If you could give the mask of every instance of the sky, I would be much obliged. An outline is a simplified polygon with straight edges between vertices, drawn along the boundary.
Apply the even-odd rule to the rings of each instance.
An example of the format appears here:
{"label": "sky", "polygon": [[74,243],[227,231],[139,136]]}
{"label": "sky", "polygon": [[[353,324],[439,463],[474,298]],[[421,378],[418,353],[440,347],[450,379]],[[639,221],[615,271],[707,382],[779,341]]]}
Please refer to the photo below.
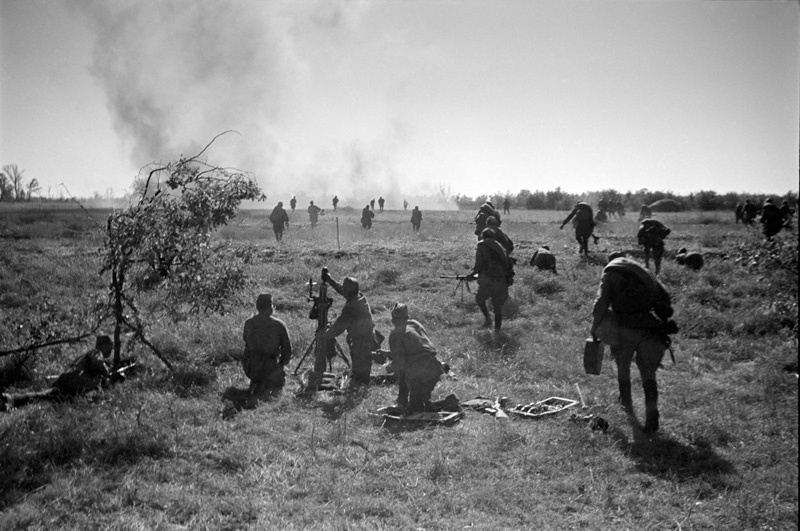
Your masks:
{"label": "sky", "polygon": [[245,171],[255,176],[269,200],[315,199],[326,204],[335,193],[347,205],[360,206],[373,197],[384,196],[388,208],[410,196],[444,196],[561,189],[567,192],[661,190],[681,195],[699,191],[777,193],[798,190],[800,138],[800,5],[797,1],[583,0],[158,0],[0,0],[0,166],[14,164],[41,184],[41,196],[120,196],[129,191],[142,167],[196,154],[221,133],[204,155],[209,164]]}

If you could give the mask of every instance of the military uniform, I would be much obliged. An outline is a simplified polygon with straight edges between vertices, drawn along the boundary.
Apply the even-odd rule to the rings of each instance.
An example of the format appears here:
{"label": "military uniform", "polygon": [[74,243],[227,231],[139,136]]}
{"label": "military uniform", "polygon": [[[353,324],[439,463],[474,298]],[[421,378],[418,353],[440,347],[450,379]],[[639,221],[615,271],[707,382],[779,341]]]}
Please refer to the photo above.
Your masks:
{"label": "military uniform", "polygon": [[[620,401],[627,410],[632,411],[630,368],[634,355],[641,377],[645,397],[646,417],[645,432],[655,432],[658,428],[659,418],[656,374],[667,346],[661,333],[662,326],[673,314],[669,294],[652,273],[633,260],[621,257],[613,259],[604,269],[599,289],[593,307],[592,335],[610,345],[612,356],[617,364]],[[609,307],[612,313],[608,316]]]}
{"label": "military uniform", "polygon": [[272,315],[272,299],[270,295],[260,295],[257,301],[258,314],[247,320],[244,325],[243,334],[245,349],[242,362],[245,375],[251,380],[250,389],[252,394],[261,394],[269,390],[280,389],[285,385],[285,377],[284,366],[288,364],[292,353],[291,343],[285,323]]}
{"label": "military uniform", "polygon": [[[561,230],[568,223],[572,221],[575,232],[575,237],[579,244],[579,254],[582,253],[588,255],[588,243],[589,239],[593,234],[594,228],[596,224],[594,220],[593,210],[589,204],[584,202],[578,202],[569,214],[561,224]],[[595,237],[595,242],[597,241],[597,237]]]}
{"label": "military uniform", "polygon": [[274,233],[277,241],[281,241],[284,229],[289,223],[289,219],[288,214],[283,207],[283,202],[278,202],[278,203],[269,216],[270,221],[272,224]]}
{"label": "military uniform", "polygon": [[502,308],[508,298],[509,274],[511,265],[505,250],[494,238],[494,230],[487,227],[482,234],[483,239],[476,246],[475,262],[471,274],[472,278],[477,277],[478,289],[475,299],[485,319],[484,326],[488,326],[492,324],[486,303],[490,298],[494,308],[494,326],[496,330],[500,330],[502,323]]}
{"label": "military uniform", "polygon": [[[377,347],[374,334],[374,322],[369,304],[365,296],[359,292],[358,282],[350,277],[345,277],[341,285],[332,278],[328,276],[323,279],[341,295],[346,299],[341,313],[324,335],[325,340],[332,340],[344,332],[347,331],[347,343],[350,350],[353,379],[360,383],[369,383],[372,362],[371,354]],[[315,372],[318,372],[317,362],[315,362]]]}

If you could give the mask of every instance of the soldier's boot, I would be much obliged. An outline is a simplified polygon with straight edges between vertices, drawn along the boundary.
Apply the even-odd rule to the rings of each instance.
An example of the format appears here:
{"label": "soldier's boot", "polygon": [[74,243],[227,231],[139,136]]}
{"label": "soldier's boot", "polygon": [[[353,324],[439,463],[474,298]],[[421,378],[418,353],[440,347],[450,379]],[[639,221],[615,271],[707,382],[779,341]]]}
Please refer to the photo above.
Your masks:
{"label": "soldier's boot", "polygon": [[496,313],[495,312],[494,319],[494,326],[495,330],[499,330],[501,329],[503,317],[502,314]]}
{"label": "soldier's boot", "polygon": [[622,407],[629,413],[633,411],[631,391],[631,384],[630,380],[618,380],[619,388],[619,402]]}
{"label": "soldier's boot", "polygon": [[645,396],[646,418],[644,429],[644,433],[655,433],[659,427],[659,412],[657,407],[658,395],[657,382],[654,380],[643,381],[643,387]]}
{"label": "soldier's boot", "polygon": [[484,327],[488,327],[492,325],[492,321],[490,316],[489,313],[488,308],[485,302],[484,302],[477,304],[480,309],[484,317],[484,321],[483,325]]}

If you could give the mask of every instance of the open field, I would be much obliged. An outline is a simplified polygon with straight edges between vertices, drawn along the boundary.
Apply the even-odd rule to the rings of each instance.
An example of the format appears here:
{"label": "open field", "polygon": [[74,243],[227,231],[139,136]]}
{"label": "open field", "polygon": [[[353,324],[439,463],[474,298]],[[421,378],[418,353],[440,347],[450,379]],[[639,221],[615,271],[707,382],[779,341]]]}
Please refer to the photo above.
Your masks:
{"label": "open field", "polygon": [[[356,210],[327,211],[313,231],[304,212],[295,212],[282,244],[275,241],[264,210],[245,210],[216,237],[234,245],[254,244],[260,258],[248,267],[253,290],[230,302],[227,313],[173,322],[162,317],[157,289],[138,295],[143,314],[151,317],[147,334],[177,368],[172,373],[143,346],[133,353],[147,369],[93,401],[35,404],[0,414],[0,529],[655,529],[798,529],[797,229],[779,234],[775,247],[766,246],[758,229],[734,224],[732,213],[692,212],[655,215],[673,229],[660,279],[671,293],[680,330],[674,338],[675,364],[667,354],[659,374],[661,431],[647,438],[617,405],[616,368],[607,357],[600,377],[583,373],[581,350],[589,332],[591,307],[607,252],[620,249],[637,253],[635,213],[601,226],[589,260],[580,258],[570,228],[557,228],[567,212],[515,211],[503,218],[503,228],[514,241],[519,264],[501,335],[479,328],[482,319],[470,293],[454,292],[455,282],[438,276],[469,272],[474,258],[472,211],[424,212],[421,233],[411,232],[410,211],[377,212],[372,231],[361,230]],[[412,318],[420,319],[455,376],[438,384],[434,399],[454,392],[459,398],[508,396],[515,405],[557,396],[586,401],[579,415],[599,415],[611,425],[608,431],[595,431],[566,412],[542,420],[500,420],[471,410],[457,426],[403,430],[380,427],[368,413],[393,402],[397,388],[378,384],[358,393],[302,399],[294,397],[299,385],[291,379],[280,397],[237,412],[223,396],[226,390],[247,388],[240,364],[242,323],[253,314],[256,294],[272,292],[278,317],[286,322],[295,348],[292,370],[313,338],[315,322],[308,318],[308,281],[325,265],[334,277],[355,276],[370,302],[378,329],[388,336],[392,304],[407,302]],[[94,305],[105,297],[108,279],[98,276],[102,235],[87,214],[102,226],[105,213],[63,205],[42,211],[0,207],[0,352],[15,348],[37,330],[89,331]],[[91,344],[42,348],[33,360],[39,379],[14,385],[34,389]],[[558,259],[558,276],[533,270],[527,263],[535,248],[548,243]],[[680,246],[705,253],[706,267],[697,273],[683,269],[672,258]],[[634,368],[634,407],[643,423],[643,392]],[[333,318],[343,302],[334,294]]]}

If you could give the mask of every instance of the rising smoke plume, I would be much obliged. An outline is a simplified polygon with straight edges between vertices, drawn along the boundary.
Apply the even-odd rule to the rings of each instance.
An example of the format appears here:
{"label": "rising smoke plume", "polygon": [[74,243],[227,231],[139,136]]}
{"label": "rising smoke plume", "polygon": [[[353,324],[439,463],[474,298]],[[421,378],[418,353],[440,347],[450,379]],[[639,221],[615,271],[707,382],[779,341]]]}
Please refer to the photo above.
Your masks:
{"label": "rising smoke plume", "polygon": [[78,1],[96,37],[92,71],[104,86],[115,127],[132,146],[131,160],[136,166],[193,155],[219,133],[234,129],[239,135],[223,135],[208,152],[208,162],[253,173],[271,201],[296,195],[302,206],[310,198],[326,205],[335,193],[344,201],[356,207],[373,197],[394,195],[396,205],[401,203],[403,178],[395,157],[409,132],[399,119],[378,120],[371,135],[336,138],[336,142],[315,142],[312,133],[316,125],[309,113],[309,65],[304,54],[309,42],[327,42],[333,47],[356,34],[369,5],[363,1],[266,2],[249,0],[163,0],[148,2],[133,1]]}

